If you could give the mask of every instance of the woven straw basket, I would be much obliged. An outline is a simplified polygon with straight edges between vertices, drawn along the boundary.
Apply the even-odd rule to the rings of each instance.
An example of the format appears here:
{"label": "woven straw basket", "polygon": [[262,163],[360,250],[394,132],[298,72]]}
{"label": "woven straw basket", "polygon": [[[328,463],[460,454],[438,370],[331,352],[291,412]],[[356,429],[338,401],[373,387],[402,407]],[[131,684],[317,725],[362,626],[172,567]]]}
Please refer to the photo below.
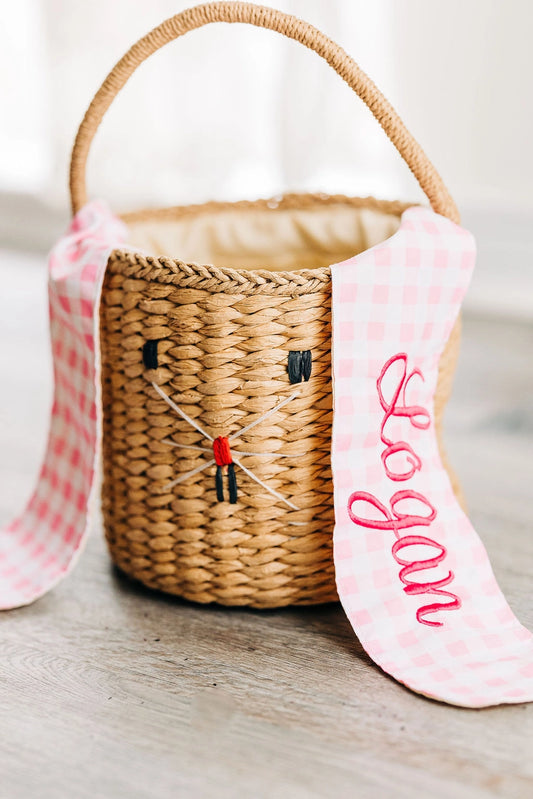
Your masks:
{"label": "woven straw basket", "polygon": [[[391,236],[396,230],[405,204],[340,196],[290,195],[281,199],[153,210],[125,215],[134,249],[113,251],[109,259],[101,306],[101,334],[104,418],[104,467],[103,506],[106,535],[113,560],[121,570],[151,587],[196,601],[269,608],[286,605],[321,603],[337,599],[332,555],[333,495],[330,462],[332,414],[331,369],[331,278],[329,264],[340,262]],[[312,26],[275,10],[244,3],[219,2],[197,7],[172,17],[135,44],[110,73],[90,105],[77,135],[71,162],[71,194],[74,213],[86,203],[85,166],[93,136],[111,102],[138,66],[153,52],[187,32],[212,22],[244,22],[275,31],[303,44],[323,57],[366,103],[413,172],[435,211],[458,222],[457,210],[437,172],[377,88],[344,51]],[[457,324],[441,359],[436,399],[436,424],[440,435],[441,415],[450,391],[459,339]]]}

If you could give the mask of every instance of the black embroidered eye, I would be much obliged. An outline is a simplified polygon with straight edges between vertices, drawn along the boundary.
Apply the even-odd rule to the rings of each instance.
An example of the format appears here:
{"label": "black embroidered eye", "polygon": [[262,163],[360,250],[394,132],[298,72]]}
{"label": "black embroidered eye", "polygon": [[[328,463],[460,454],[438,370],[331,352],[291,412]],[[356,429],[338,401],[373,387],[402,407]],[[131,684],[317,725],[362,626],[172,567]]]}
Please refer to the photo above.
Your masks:
{"label": "black embroidered eye", "polygon": [[310,350],[305,351],[290,351],[288,354],[288,364],[287,368],[289,379],[291,384],[299,383],[303,380],[308,381],[311,375],[312,367],[312,355]]}
{"label": "black embroidered eye", "polygon": [[158,340],[147,340],[143,346],[143,361],[146,368],[150,369],[154,369],[158,368]]}

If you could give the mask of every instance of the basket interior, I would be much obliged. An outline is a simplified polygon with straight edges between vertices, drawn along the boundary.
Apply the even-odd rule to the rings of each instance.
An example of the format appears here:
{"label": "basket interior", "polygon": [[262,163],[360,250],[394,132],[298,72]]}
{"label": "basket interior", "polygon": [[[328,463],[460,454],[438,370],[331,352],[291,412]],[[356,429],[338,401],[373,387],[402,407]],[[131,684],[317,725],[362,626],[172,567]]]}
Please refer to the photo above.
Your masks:
{"label": "basket interior", "polygon": [[251,203],[220,204],[142,212],[124,217],[130,229],[130,245],[150,255],[174,258],[188,263],[211,264],[218,267],[241,269],[280,271],[321,268],[343,261],[389,238],[399,228],[401,211],[397,204],[385,203],[377,207],[376,201],[338,201],[311,199],[303,195],[300,203],[271,200]]}

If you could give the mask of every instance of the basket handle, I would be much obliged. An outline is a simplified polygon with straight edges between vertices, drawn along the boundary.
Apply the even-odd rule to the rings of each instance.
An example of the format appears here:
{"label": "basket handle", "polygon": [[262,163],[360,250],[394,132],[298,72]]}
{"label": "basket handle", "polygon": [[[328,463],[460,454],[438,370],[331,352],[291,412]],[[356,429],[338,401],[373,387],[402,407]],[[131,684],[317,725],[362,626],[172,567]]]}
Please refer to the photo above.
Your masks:
{"label": "basket handle", "polygon": [[73,148],[70,167],[70,193],[73,214],[86,203],[85,175],[87,158],[94,135],[113,100],[140,64],[164,45],[188,32],[213,22],[246,23],[275,31],[301,43],[322,57],[366,104],[411,170],[428,199],[434,211],[456,222],[460,220],[457,208],[437,171],[420,146],[408,131],[396,112],[370,79],[343,49],[310,24],[274,9],[245,2],[213,2],[191,8],[169,18],[134,44],[110,72],[94,97],[79,128]]}

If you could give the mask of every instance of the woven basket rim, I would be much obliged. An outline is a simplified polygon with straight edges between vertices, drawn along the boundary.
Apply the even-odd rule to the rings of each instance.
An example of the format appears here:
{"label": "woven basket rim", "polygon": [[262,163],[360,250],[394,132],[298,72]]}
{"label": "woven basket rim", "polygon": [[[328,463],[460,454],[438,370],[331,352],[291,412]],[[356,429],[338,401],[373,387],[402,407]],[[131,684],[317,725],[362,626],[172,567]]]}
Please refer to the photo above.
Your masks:
{"label": "woven basket rim", "polygon": [[[301,294],[324,290],[324,285],[330,282],[331,265],[320,267],[280,271],[273,271],[266,269],[241,269],[189,262],[166,256],[154,256],[126,247],[114,249],[110,255],[110,270],[132,278],[147,279],[164,284],[176,284],[183,288],[209,289],[214,292],[245,293],[252,290],[260,293]],[[401,218],[403,212],[417,204],[390,200],[380,200],[373,197],[351,197],[340,195],[294,193],[281,196],[251,201],[223,202],[210,202],[201,204],[150,209],[122,214],[121,218],[126,224],[145,221],[174,219],[188,216],[231,211],[278,210],[309,210],[320,207],[337,205],[383,211]]]}

